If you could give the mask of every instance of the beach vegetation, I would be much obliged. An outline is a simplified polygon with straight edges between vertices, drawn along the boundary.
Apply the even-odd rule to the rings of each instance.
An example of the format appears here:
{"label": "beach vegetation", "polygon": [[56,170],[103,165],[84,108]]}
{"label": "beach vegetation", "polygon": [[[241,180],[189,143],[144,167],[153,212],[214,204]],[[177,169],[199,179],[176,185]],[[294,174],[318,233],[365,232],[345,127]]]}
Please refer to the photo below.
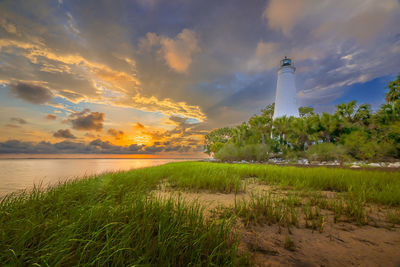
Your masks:
{"label": "beach vegetation", "polygon": [[312,107],[299,107],[299,117],[287,117],[273,118],[274,104],[269,105],[258,114],[252,116],[249,120],[235,127],[216,129],[206,135],[205,151],[217,159],[224,161],[237,161],[244,160],[265,161],[269,158],[281,158],[295,160],[306,157],[312,160],[321,161],[327,161],[336,160],[341,162],[358,160],[367,161],[392,161],[400,158],[400,102],[399,93],[400,73],[396,80],[389,82],[386,97],[386,102],[377,110],[373,112],[369,104],[359,104],[355,101],[338,104],[333,114],[325,112],[317,114]]}

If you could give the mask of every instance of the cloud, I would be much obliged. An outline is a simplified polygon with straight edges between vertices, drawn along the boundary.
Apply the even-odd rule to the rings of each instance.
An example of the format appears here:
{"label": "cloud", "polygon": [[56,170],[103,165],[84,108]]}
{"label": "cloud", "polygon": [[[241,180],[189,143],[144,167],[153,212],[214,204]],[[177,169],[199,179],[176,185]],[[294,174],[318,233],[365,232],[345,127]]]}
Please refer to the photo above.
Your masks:
{"label": "cloud", "polygon": [[76,139],[76,138],[71,132],[69,129],[61,129],[59,130],[52,135],[57,138],[72,139]]}
{"label": "cloud", "polygon": [[85,133],[85,135],[83,136],[93,139],[97,137],[93,134],[91,133]]}
{"label": "cloud", "polygon": [[135,124],[135,128],[142,129],[144,128],[144,125],[138,122]]}
{"label": "cloud", "polygon": [[15,122],[21,124],[27,124],[27,121],[25,119],[17,117],[13,117],[9,119],[11,120],[9,121]]}
{"label": "cloud", "polygon": [[[307,30],[313,33],[314,37],[325,38],[331,38],[333,34],[337,37],[355,38],[360,41],[370,40],[380,34],[386,26],[392,26],[389,21],[399,12],[400,6],[398,0],[376,1],[366,1],[362,0],[344,1],[327,1],[305,0],[270,0],[264,11],[263,16],[268,22],[269,27],[275,30],[281,31],[287,36],[293,36],[294,30],[306,26]],[[368,30],[365,28],[368,24]]]}
{"label": "cloud", "polygon": [[0,18],[0,26],[6,30],[6,32],[7,32],[11,34],[18,34],[16,26],[14,24],[7,22],[7,20],[3,18]]}
{"label": "cloud", "polygon": [[[201,143],[201,131],[212,128],[239,123],[273,101],[276,83],[276,70],[282,57],[286,55],[293,58],[296,66],[296,83],[303,106],[324,102],[329,103],[341,96],[348,86],[358,82],[363,83],[378,77],[391,75],[398,70],[400,56],[399,27],[400,23],[399,2],[395,0],[377,1],[354,0],[350,1],[282,0],[254,1],[250,4],[246,1],[205,1],[119,1],[113,4],[101,2],[94,6],[91,1],[58,6],[47,1],[36,4],[18,0],[1,2],[0,7],[0,83],[9,85],[20,82],[48,89],[54,96],[44,104],[58,110],[52,111],[44,107],[38,107],[43,112],[65,115],[84,106],[103,113],[110,106],[115,112],[106,113],[109,120],[122,130],[117,112],[135,113],[134,109],[144,111],[145,116],[139,120],[146,125],[145,131],[135,126],[135,130],[151,132],[154,142],[171,141],[170,146],[188,145],[191,137]],[[160,118],[173,116],[192,118],[204,123],[194,126],[162,121],[154,122]]]}
{"label": "cloud", "polygon": [[150,9],[155,7],[158,1],[159,3],[159,0],[158,0],[137,0],[138,3],[142,6],[146,8],[150,8]]}
{"label": "cloud", "polygon": [[164,149],[164,147],[160,146],[146,146],[144,149],[145,152],[151,153],[162,152]]}
{"label": "cloud", "polygon": [[57,116],[53,114],[47,114],[45,117],[46,120],[56,120],[57,118]]}
{"label": "cloud", "polygon": [[178,152],[183,153],[181,152],[186,152],[190,151],[192,147],[190,146],[186,146],[179,145],[175,146],[168,146],[163,150],[166,152]]}
{"label": "cloud", "polygon": [[120,146],[114,145],[107,141],[103,141],[99,139],[97,139],[87,144],[80,142],[76,142],[67,140],[56,143],[52,143],[43,141],[38,143],[32,142],[26,142],[18,140],[9,140],[4,142],[0,142],[0,153],[8,153],[47,154],[59,154],[57,153],[74,154],[84,153],[93,154],[132,154],[137,153],[142,154],[148,152],[142,151],[142,146],[134,144],[127,146]]}
{"label": "cloud", "polygon": [[113,136],[116,140],[120,140],[121,139],[125,136],[125,133],[123,131],[114,129],[110,129],[107,131],[109,135]]}
{"label": "cloud", "polygon": [[155,96],[147,97],[142,96],[138,94],[135,96],[121,100],[120,105],[132,107],[142,110],[153,112],[160,112],[168,116],[175,115],[179,115],[191,118],[199,119],[197,120],[202,121],[206,120],[206,115],[202,112],[200,106],[190,105],[184,102],[174,102],[172,99],[166,98],[162,100],[157,99]]}
{"label": "cloud", "polygon": [[282,57],[282,53],[279,48],[279,43],[271,42],[259,42],[257,45],[256,50],[253,57],[248,61],[247,65],[248,71],[256,71],[258,72],[271,69],[276,68],[278,63]]}
{"label": "cloud", "polygon": [[170,118],[169,116],[169,121],[173,123],[175,126],[175,128],[171,130],[166,132],[167,135],[179,134],[182,137],[187,135],[191,135],[192,133],[190,132],[191,128],[197,125],[196,123],[188,123],[188,118],[175,116],[171,116]]}
{"label": "cloud", "polygon": [[120,154],[139,153],[143,153],[143,151],[141,151],[142,147],[138,145],[134,144],[127,146],[120,146],[114,145],[108,141],[103,141],[99,139],[97,139],[92,141],[85,147],[92,153],[107,153]]}
{"label": "cloud", "polygon": [[11,128],[20,128],[21,126],[13,124],[7,124],[4,126]]}
{"label": "cloud", "polygon": [[101,112],[92,112],[88,109],[85,109],[81,112],[76,112],[71,114],[69,119],[67,121],[72,124],[72,128],[78,130],[90,130],[101,131],[103,128],[103,124],[105,116],[105,114]]}
{"label": "cloud", "polygon": [[[0,79],[4,78],[6,82],[11,83],[11,78],[26,79],[34,77],[37,83],[44,83],[54,91],[54,96],[65,98],[76,104],[84,101],[118,106],[122,105],[145,111],[156,112],[160,111],[169,115],[174,113],[188,116],[205,117],[198,105],[190,105],[183,101],[177,101],[171,98],[158,98],[153,94],[153,88],[141,83],[136,72],[135,62],[131,59],[126,57],[118,59],[117,69],[123,66],[129,66],[129,71],[112,69],[109,65],[89,60],[85,57],[76,53],[59,53],[42,44],[6,39],[0,39],[0,49],[14,48],[13,52],[7,58],[8,66],[17,65],[19,70],[11,68],[4,68],[4,74],[0,73]],[[189,66],[191,53],[182,51],[182,55],[173,56],[174,43],[168,43],[166,50],[170,63],[173,58],[178,61],[179,66]],[[183,31],[180,38],[184,40],[190,40],[191,33]],[[27,59],[36,71],[32,75],[32,69],[25,69]],[[49,99],[37,97],[36,102],[47,103]],[[101,95],[106,91],[110,96],[105,98]],[[163,48],[160,42],[165,38],[161,38],[158,45]],[[188,44],[189,48],[193,46]]]}
{"label": "cloud", "polygon": [[85,96],[81,94],[74,92],[66,90],[63,90],[58,92],[59,96],[65,98],[74,103],[78,103],[85,99]]}
{"label": "cloud", "polygon": [[163,151],[173,151],[172,147],[178,148],[179,147],[189,147],[188,150],[182,148],[180,151],[183,152],[192,151],[193,153],[195,147],[202,144],[204,136],[208,131],[202,128],[204,125],[204,123],[193,122],[188,118],[176,116],[170,116],[165,124],[175,126],[170,130],[165,130],[161,131],[157,130],[144,130],[140,133],[151,136],[154,142],[153,147],[148,149],[160,149],[160,147],[163,147]]}
{"label": "cloud", "polygon": [[201,51],[198,45],[198,41],[194,32],[185,28],[182,32],[177,35],[176,39],[172,39],[165,37],[161,39],[162,51],[164,55],[164,58],[169,66],[176,71],[182,73],[186,72],[188,68],[192,62],[192,58],[193,54]]}
{"label": "cloud", "polygon": [[[128,31],[110,19],[94,24],[90,21],[92,12],[83,12],[88,9],[93,10],[89,5],[83,5],[78,8],[73,8],[67,12],[62,8],[56,9],[46,3],[42,3],[36,7],[21,3],[22,8],[18,9],[11,5],[5,4],[0,14],[5,20],[16,25],[21,34],[21,38],[5,34],[0,40],[0,57],[5,63],[0,74],[0,80],[10,83],[16,80],[33,81],[51,90],[55,97],[62,97],[75,104],[82,102],[97,103],[117,106],[122,105],[141,110],[153,112],[163,112],[168,116],[172,114],[177,114],[185,116],[192,116],[193,110],[198,109],[195,113],[195,117],[204,117],[199,106],[188,102],[195,102],[192,97],[193,93],[186,92],[187,96],[182,96],[180,92],[187,89],[187,82],[182,83],[174,77],[168,78],[173,73],[180,76],[183,71],[187,73],[194,60],[194,56],[200,51],[197,34],[192,30],[184,29],[175,36],[171,37],[161,34],[155,34],[157,41],[155,54],[140,57],[132,43],[138,41],[127,36]],[[160,59],[154,71],[150,71],[145,68],[138,69],[138,65],[142,66],[148,64],[149,57]],[[45,24],[40,26],[34,18],[40,17],[44,11],[47,15]],[[103,11],[101,4],[97,11],[107,12],[114,8],[118,9],[118,4]],[[154,73],[158,73],[167,79],[154,77]],[[164,68],[162,72],[158,72],[158,68]],[[142,83],[142,79],[146,80],[146,84]],[[146,103],[150,98],[152,103]],[[138,60],[143,60],[139,65]]]}
{"label": "cloud", "polygon": [[162,46],[158,53],[161,53],[165,61],[170,68],[179,73],[185,73],[188,69],[192,62],[192,58],[195,54],[200,52],[201,50],[198,44],[198,40],[196,34],[193,30],[183,29],[174,39],[164,36],[159,36],[154,33],[147,33],[145,38],[140,40],[140,48],[143,50],[148,50],[155,46]]}
{"label": "cloud", "polygon": [[10,84],[10,92],[15,96],[21,99],[31,103],[34,104],[44,104],[48,102],[52,99],[53,95],[51,91],[48,89],[44,87],[32,84],[25,83],[21,82],[19,82],[15,84]]}
{"label": "cloud", "polygon": [[[109,65],[89,60],[85,56],[78,53],[65,52],[63,47],[59,47],[52,49],[43,43],[29,40],[15,40],[14,39],[0,39],[0,49],[5,54],[9,54],[6,60],[13,63],[7,65],[0,74],[0,78],[8,79],[31,80],[33,77],[37,82],[46,83],[59,96],[63,97],[75,103],[78,103],[85,99],[97,100],[101,99],[101,94],[100,86],[105,86],[113,91],[125,93],[127,89],[138,89],[140,83],[135,74],[113,69]],[[17,64],[20,65],[18,69],[12,66]],[[29,61],[30,68],[25,67]]]}
{"label": "cloud", "polygon": [[[296,21],[303,17],[306,14],[303,14],[303,8],[307,0],[272,0],[268,2],[263,14],[263,18],[268,19],[268,24],[271,28],[276,30],[280,30],[286,35],[290,35],[292,30],[295,25]],[[320,1],[313,1],[311,0],[310,3],[312,2],[316,4]]]}

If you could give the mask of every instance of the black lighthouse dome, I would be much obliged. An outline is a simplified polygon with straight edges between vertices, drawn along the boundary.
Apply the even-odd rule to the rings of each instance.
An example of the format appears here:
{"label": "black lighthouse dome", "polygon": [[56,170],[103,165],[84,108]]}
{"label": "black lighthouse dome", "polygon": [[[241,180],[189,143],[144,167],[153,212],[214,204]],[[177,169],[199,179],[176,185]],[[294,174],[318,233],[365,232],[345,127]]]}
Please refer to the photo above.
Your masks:
{"label": "black lighthouse dome", "polygon": [[286,66],[290,66],[292,65],[292,61],[289,57],[288,59],[285,55],[285,58],[281,60],[280,65],[282,67]]}

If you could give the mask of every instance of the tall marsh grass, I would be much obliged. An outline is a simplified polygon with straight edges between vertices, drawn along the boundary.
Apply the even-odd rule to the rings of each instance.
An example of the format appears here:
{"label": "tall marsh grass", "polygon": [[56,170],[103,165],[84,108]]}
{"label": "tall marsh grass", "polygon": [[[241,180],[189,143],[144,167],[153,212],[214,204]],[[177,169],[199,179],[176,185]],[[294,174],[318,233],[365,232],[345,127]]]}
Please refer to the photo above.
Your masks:
{"label": "tall marsh grass", "polygon": [[[180,171],[185,169],[193,171],[193,175],[204,168],[208,170],[202,174],[207,176],[209,180],[217,180],[222,173],[225,180],[228,177],[234,177],[232,181],[236,181],[238,177],[241,179],[252,177],[269,184],[292,187],[296,189],[302,189],[321,190],[339,192],[345,193],[354,198],[364,201],[396,206],[400,205],[400,172],[369,170],[357,170],[337,168],[317,167],[310,168],[286,166],[282,166],[258,164],[239,164],[217,163],[195,162],[186,162],[182,163],[174,163],[169,165],[176,168],[176,177],[179,176]],[[183,177],[175,179],[185,179]],[[210,188],[215,185],[209,185]],[[188,182],[193,184],[196,182]]]}
{"label": "tall marsh grass", "polygon": [[[186,203],[179,199],[159,198],[147,193],[161,177],[145,177],[144,169],[132,172],[109,174],[94,178],[61,184],[44,192],[38,189],[17,195],[11,195],[1,200],[0,207],[0,263],[12,266],[74,266],[78,265],[113,266],[151,265],[166,266],[211,265],[236,265],[241,258],[237,254],[238,239],[229,220],[216,223],[205,220],[203,216],[203,208],[196,202]],[[157,169],[149,169],[153,174],[158,173]]]}

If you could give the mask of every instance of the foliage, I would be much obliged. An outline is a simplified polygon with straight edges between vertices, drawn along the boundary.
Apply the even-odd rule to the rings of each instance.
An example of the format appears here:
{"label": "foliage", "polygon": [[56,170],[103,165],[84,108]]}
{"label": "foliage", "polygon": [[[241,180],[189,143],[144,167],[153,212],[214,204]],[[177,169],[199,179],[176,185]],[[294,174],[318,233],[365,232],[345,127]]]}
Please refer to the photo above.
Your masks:
{"label": "foliage", "polygon": [[[400,73],[396,80],[388,84],[389,91],[386,97],[387,103],[381,105],[380,109],[373,113],[369,104],[362,104],[358,105],[356,101],[338,104],[333,114],[326,113],[316,114],[312,107],[299,107],[300,118],[282,116],[284,117],[272,119],[274,108],[274,104],[268,106],[262,110],[260,115],[254,115],[248,121],[232,128],[223,128],[212,131],[206,138],[206,152],[213,153],[215,158],[228,161],[239,160],[263,160],[270,156],[291,159],[296,159],[305,155],[311,160],[338,160],[342,161],[355,159],[362,160],[391,160],[400,158]],[[259,145],[267,147],[265,153]]]}
{"label": "foliage", "polygon": [[309,116],[314,114],[314,108],[310,107],[300,107],[299,109],[299,113],[300,117],[304,117]]}
{"label": "foliage", "polygon": [[205,152],[209,154],[215,151],[212,151],[212,145],[218,142],[223,144],[226,143],[231,139],[232,135],[232,131],[229,127],[225,127],[223,128],[216,129],[212,131],[205,136],[205,144],[204,149],[205,147]]}
{"label": "foliage", "polygon": [[331,161],[335,160],[342,161],[346,158],[346,153],[344,147],[339,145],[336,145],[332,143],[322,143],[320,144],[316,144],[311,146],[306,152],[307,158],[311,161]]}
{"label": "foliage", "polygon": [[390,103],[395,102],[399,102],[400,100],[400,74],[398,74],[397,79],[393,81],[389,82],[388,87],[389,91],[386,96],[386,101]]}
{"label": "foliage", "polygon": [[236,161],[240,160],[253,161],[264,161],[268,159],[271,152],[269,146],[260,144],[249,144],[242,146],[235,145],[230,143],[225,145],[215,154],[214,157],[223,161]]}

